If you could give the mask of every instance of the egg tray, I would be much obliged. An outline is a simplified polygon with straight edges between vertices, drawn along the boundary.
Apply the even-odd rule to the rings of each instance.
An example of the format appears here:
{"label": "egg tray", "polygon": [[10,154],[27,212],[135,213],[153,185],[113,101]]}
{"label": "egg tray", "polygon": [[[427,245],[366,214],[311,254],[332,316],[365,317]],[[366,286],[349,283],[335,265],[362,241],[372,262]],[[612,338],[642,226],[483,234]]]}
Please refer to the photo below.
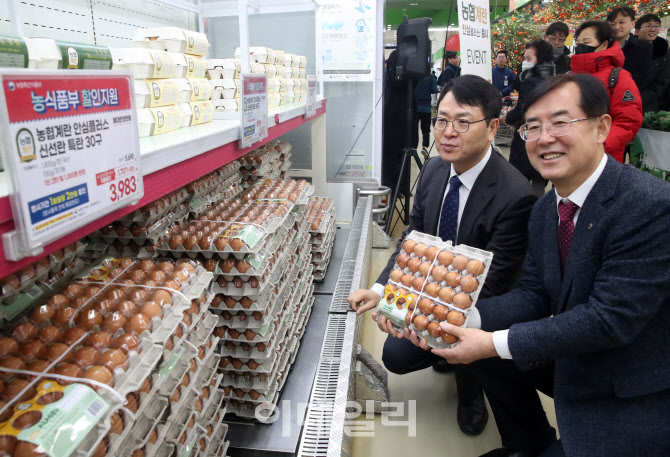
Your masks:
{"label": "egg tray", "polygon": [[[265,420],[272,414],[279,399],[281,389],[288,375],[289,370],[285,370],[285,371],[278,380],[277,386],[278,386],[271,400],[258,403],[256,403],[250,400],[242,401],[231,399],[227,401],[226,408],[228,415],[235,415],[241,418],[251,419],[256,421],[256,408],[261,405],[264,407],[259,411],[259,415]],[[260,414],[265,410],[270,414]]]}
{"label": "egg tray", "polygon": [[264,351],[259,351],[256,347],[258,343],[246,343],[250,345],[250,350],[245,350],[241,347],[241,343],[234,341],[226,341],[226,343],[230,343],[235,345],[234,349],[228,349],[223,343],[220,347],[220,357],[229,356],[242,359],[245,358],[252,358],[261,363],[261,361],[273,356],[280,339],[283,338],[282,331],[285,333],[287,326],[285,322],[280,321],[279,325],[272,333],[268,342],[264,343],[266,347]]}
{"label": "egg tray", "polygon": [[[264,312],[268,307],[272,305],[272,301],[277,299],[277,294],[273,293],[273,289],[269,289],[263,296],[258,297],[245,309],[238,299],[231,309],[228,307],[223,300],[218,307],[210,307],[210,310],[215,314],[219,314],[226,310],[231,312],[242,311],[247,311],[252,313],[255,311],[259,311]],[[236,298],[228,297],[234,300]]]}
{"label": "egg tray", "polygon": [[329,262],[332,254],[332,240],[330,245],[326,250],[325,255],[320,259],[319,259],[315,256],[312,257],[312,263],[317,269],[321,264],[325,264]]}
{"label": "egg tray", "polygon": [[170,225],[183,223],[188,216],[188,208],[184,206],[177,208],[177,212],[171,212],[166,215],[147,228],[147,230],[136,237],[128,231],[123,235],[118,235],[113,228],[107,235],[103,234],[100,230],[95,232],[88,237],[90,241],[97,242],[102,241],[106,243],[111,244],[117,241],[124,245],[128,245],[132,240],[139,246],[145,245],[147,241],[153,244],[157,244],[159,239],[163,236],[166,230]]}
{"label": "egg tray", "polygon": [[185,344],[175,347],[171,354],[164,356],[159,366],[154,375],[155,381],[159,386],[158,395],[170,398],[176,389],[180,384],[184,376],[191,369],[191,360],[195,360],[197,356],[198,350],[188,345]]}
{"label": "egg tray", "polygon": [[129,443],[141,443],[137,447],[143,446],[150,439],[150,433],[156,426],[167,409],[168,403],[167,399],[156,396],[151,402],[150,409],[140,412],[142,405],[138,410],[135,421],[128,425],[125,421],[126,416],[123,416],[124,420],[124,431],[119,435],[108,433],[108,442],[107,455],[112,456],[117,456],[130,455],[130,449],[136,449],[136,447],[130,447]]}
{"label": "egg tray", "polygon": [[146,246],[139,246],[137,250],[134,250],[131,246],[131,244],[127,245],[121,245],[122,249],[118,249],[114,244],[98,243],[94,243],[95,250],[99,251],[100,255],[104,254],[118,258],[132,257],[141,260],[149,260],[154,258],[158,254],[153,245],[149,248]]}
{"label": "egg tray", "polygon": [[[311,251],[313,259],[317,262],[322,259],[326,258],[330,258],[332,250],[334,243],[334,237],[330,237],[332,238],[326,243],[319,246]],[[321,259],[318,258],[319,253],[321,255]]]}
{"label": "egg tray", "polygon": [[33,277],[21,282],[18,289],[14,289],[9,286],[4,287],[3,290],[7,290],[4,294],[0,296],[0,304],[5,305],[10,305],[14,303],[17,299],[21,293],[23,293],[33,287],[37,283],[42,281],[47,278],[50,269],[43,269],[43,267],[38,275],[37,271]]}
{"label": "egg tray", "polygon": [[209,443],[205,450],[200,450],[199,456],[204,457],[213,457],[219,455],[224,455],[227,450],[229,442],[225,440],[229,425],[219,421],[215,428]]}
{"label": "egg tray", "polygon": [[192,218],[197,218],[214,204],[225,201],[230,202],[238,196],[242,191],[240,184],[241,178],[241,174],[237,171],[229,177],[224,180],[210,192],[199,197],[191,200],[189,204],[189,210]]}
{"label": "egg tray", "polygon": [[[328,239],[328,237],[332,235],[334,238],[334,234],[336,230],[334,224],[330,225],[326,233],[324,234],[317,233],[315,234],[311,234],[311,236],[310,243],[315,246],[320,246],[326,243]],[[319,240],[317,237],[319,235],[323,236],[321,237],[323,238]]]}
{"label": "egg tray", "polygon": [[[188,196],[188,193],[184,187],[182,187],[175,192],[175,197],[174,201],[167,204],[160,210],[152,211],[148,214],[143,213],[142,208],[136,210],[129,214],[117,220],[125,225],[129,226],[135,223],[144,226],[149,226],[177,207],[185,201]],[[166,197],[162,197],[156,200],[159,200]]]}
{"label": "egg tray", "polygon": [[[269,393],[273,388],[277,386],[277,381],[281,375],[287,370],[290,364],[290,357],[291,353],[284,348],[278,355],[276,364],[265,382],[261,381],[255,375],[253,381],[245,381],[241,376],[234,381],[230,379],[224,379],[221,385],[221,391],[225,401],[233,400],[237,400],[257,402],[262,402],[261,397],[257,400],[251,400],[248,393],[252,389],[264,394]],[[247,393],[241,399],[235,395],[234,390],[238,388]],[[295,349],[295,345],[291,346]],[[225,391],[229,391],[228,395]]]}
{"label": "egg tray", "polygon": [[311,225],[313,218],[307,218],[310,223],[310,228],[309,232],[312,234],[320,234],[318,233],[324,234],[328,232],[331,227],[335,224],[335,215],[333,211],[325,212],[318,229],[314,230]]}
{"label": "egg tray", "polygon": [[[225,311],[218,315],[217,327],[225,326],[238,331],[243,334],[246,330],[250,330],[258,332],[264,328],[269,328],[270,323],[275,320],[281,308],[279,300],[274,300],[271,305],[262,315],[261,319],[259,320],[245,312],[247,310],[241,310],[231,316],[231,319],[226,319],[224,316]],[[242,311],[245,315],[245,320],[241,320],[238,315]],[[231,341],[241,341],[246,339],[241,336],[238,338]],[[230,337],[230,333],[226,331],[226,337]]]}
{"label": "egg tray", "polygon": [[[310,210],[314,208],[319,204],[319,209],[326,211],[334,211],[334,206],[333,201],[330,197],[326,197],[312,196],[309,200],[307,209]],[[327,202],[327,204],[324,208],[320,206],[324,203],[322,202]]]}
{"label": "egg tray", "polygon": [[289,357],[288,351],[283,351],[280,358],[279,368],[275,375],[275,382],[270,384],[263,392],[259,392],[260,396],[256,399],[252,399],[249,393],[251,389],[245,389],[237,388],[244,392],[244,396],[239,397],[231,390],[228,395],[224,394],[224,398],[228,401],[232,400],[247,401],[257,404],[266,402],[272,400],[278,392],[279,386],[279,376],[286,367]]}
{"label": "egg tray", "polygon": [[226,376],[230,373],[233,373],[237,375],[241,375],[247,372],[251,373],[252,375],[272,373],[278,365],[280,352],[275,351],[266,359],[260,361],[263,362],[254,369],[249,368],[247,364],[250,360],[256,360],[249,358],[234,358],[244,364],[238,369],[235,368],[232,361],[224,367],[218,366],[218,372]]}
{"label": "egg tray", "polygon": [[199,424],[205,426],[210,425],[213,421],[217,411],[220,411],[223,397],[219,388],[223,380],[224,376],[220,374],[215,376],[215,384],[211,386],[209,397],[203,406],[202,413],[195,419]]}

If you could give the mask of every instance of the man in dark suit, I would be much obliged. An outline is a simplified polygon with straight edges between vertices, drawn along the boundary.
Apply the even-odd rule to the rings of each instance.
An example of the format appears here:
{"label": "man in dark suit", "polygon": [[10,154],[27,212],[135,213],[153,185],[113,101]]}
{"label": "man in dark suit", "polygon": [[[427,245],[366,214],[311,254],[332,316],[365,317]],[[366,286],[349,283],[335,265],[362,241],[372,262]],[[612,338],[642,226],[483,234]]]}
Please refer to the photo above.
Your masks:
{"label": "man in dark suit", "polygon": [[[536,203],[529,222],[530,246],[519,286],[502,296],[479,300],[469,319],[475,328],[462,329],[443,323],[441,327],[461,340],[453,348],[431,351],[453,363],[474,363],[473,369],[488,376],[481,377],[506,448],[488,455],[536,455],[540,448],[529,448],[523,440],[533,437],[535,423],[517,412],[521,402],[533,395],[536,387],[554,397],[561,440],[547,445],[541,456],[670,456],[670,280],[670,185],[606,155],[603,146],[609,132],[608,93],[600,82],[587,74],[560,75],[539,85],[526,103],[525,124],[519,131],[526,138],[529,158],[538,171],[555,185],[555,192],[549,192]],[[526,433],[509,434],[514,427],[524,429]],[[408,337],[417,345],[416,334]],[[514,452],[514,446],[526,453]]]}
{"label": "man in dark suit", "polygon": [[644,90],[649,82],[649,73],[652,65],[653,49],[651,44],[641,40],[637,36],[632,33],[635,21],[635,11],[629,7],[626,6],[613,9],[607,16],[607,20],[612,26],[615,37],[622,49],[625,57],[623,68],[630,72],[641,93]]}
{"label": "man in dark suit", "polygon": [[[533,193],[527,180],[491,146],[497,130],[502,103],[498,89],[478,76],[466,75],[447,82],[438,99],[438,111],[434,126],[435,140],[440,157],[435,157],[426,162],[420,175],[410,217],[410,225],[398,242],[397,248],[372,290],[357,290],[349,298],[349,303],[360,314],[377,305],[405,236],[413,230],[439,236],[446,240],[492,251],[494,258],[481,296],[493,296],[504,292],[514,285],[526,252],[527,236],[527,223],[531,209],[537,198]],[[413,346],[410,342],[402,339],[383,316],[374,315],[380,328],[390,334],[384,346],[383,361],[388,370],[400,375],[433,366],[441,358]],[[459,366],[455,370],[459,400],[457,417],[460,428],[465,434],[474,435],[481,433],[489,417],[479,383],[472,375],[467,367]],[[458,214],[449,214],[449,208],[453,208]],[[448,204],[455,197],[456,205]]]}
{"label": "man in dark suit", "polygon": [[440,75],[437,81],[438,86],[442,87],[449,81],[459,76],[461,72],[460,63],[460,58],[455,51],[447,51],[445,57],[447,61],[447,65],[443,71]]}

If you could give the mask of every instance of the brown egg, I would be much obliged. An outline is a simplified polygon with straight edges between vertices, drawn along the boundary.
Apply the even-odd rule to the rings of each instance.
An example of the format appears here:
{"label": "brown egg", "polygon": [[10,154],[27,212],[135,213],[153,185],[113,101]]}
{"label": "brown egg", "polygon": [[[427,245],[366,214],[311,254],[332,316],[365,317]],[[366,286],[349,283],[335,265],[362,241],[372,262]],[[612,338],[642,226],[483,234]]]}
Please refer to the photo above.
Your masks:
{"label": "brown egg", "polygon": [[96,311],[102,315],[104,315],[114,308],[115,304],[116,304],[115,301],[107,298],[95,302],[94,308]]}
{"label": "brown egg", "polygon": [[250,263],[244,260],[240,260],[236,262],[236,269],[237,269],[239,273],[243,274],[247,272],[251,267]]}
{"label": "brown egg", "polygon": [[254,339],[256,337],[257,333],[257,332],[252,331],[251,329],[247,329],[244,333],[246,339],[250,341]]}
{"label": "brown egg", "polygon": [[399,254],[396,259],[396,262],[401,269],[402,269],[406,268],[410,259],[408,255],[406,254]]}
{"label": "brown egg", "polygon": [[157,303],[161,306],[172,303],[172,298],[169,292],[168,292],[164,290],[158,290],[153,294],[152,299],[153,301]]}
{"label": "brown egg", "polygon": [[450,344],[456,343],[458,340],[458,338],[452,335],[445,332],[443,331],[445,330],[440,329],[440,336],[443,342]]}
{"label": "brown egg", "polygon": [[64,289],[63,294],[70,300],[74,300],[74,299],[83,295],[83,288],[78,284],[70,284]]}
{"label": "brown egg", "polygon": [[87,339],[87,344],[91,346],[97,350],[101,350],[106,348],[110,346],[112,342],[112,339],[110,334],[104,331],[98,331],[89,335]]}
{"label": "brown egg", "polygon": [[[128,298],[133,302],[137,304],[138,304],[145,300],[145,299],[149,294],[149,293],[146,289],[142,288],[136,288],[138,289],[134,289],[129,295]],[[163,273],[163,272],[159,270],[159,272]]]}
{"label": "brown egg", "polygon": [[74,361],[81,367],[86,367],[97,364],[100,357],[100,355],[96,349],[92,347],[88,346],[83,346],[77,350],[74,354]]}
{"label": "brown egg", "polygon": [[424,278],[428,278],[431,266],[431,263],[427,262],[424,262],[420,264],[419,268],[419,272]]}
{"label": "brown egg", "polygon": [[183,239],[181,235],[175,235],[170,239],[169,244],[169,248],[172,250],[177,250],[183,243]]}
{"label": "brown egg", "polygon": [[430,247],[425,251],[425,255],[429,262],[433,262],[435,259],[437,255],[439,250],[437,247],[433,246],[431,247]]}
{"label": "brown egg", "polygon": [[180,390],[181,389],[175,389],[172,396],[171,395],[170,401],[174,403],[177,403],[181,397]]}
{"label": "brown egg", "polygon": [[108,368],[99,365],[95,365],[88,368],[82,377],[82,378],[91,380],[95,381],[111,386],[114,384],[113,379],[113,374]]}
{"label": "brown egg", "polygon": [[142,307],[140,311],[143,314],[150,320],[158,316],[162,316],[162,310],[161,306],[157,303],[153,301],[147,301]]}
{"label": "brown egg", "polygon": [[53,296],[47,301],[47,304],[51,305],[56,311],[67,305],[69,303],[68,298],[61,294],[58,294]]}
{"label": "brown egg", "polygon": [[156,444],[158,436],[158,433],[156,429],[153,429],[150,435],[148,442],[154,444]]}
{"label": "brown egg", "polygon": [[423,298],[419,301],[418,306],[422,314],[429,315],[431,314],[434,307],[435,306],[433,301],[425,298]]}
{"label": "brown egg", "polygon": [[33,359],[40,358],[45,355],[46,351],[46,346],[42,341],[38,340],[31,340],[22,344],[19,351],[21,356],[23,360],[27,362]]}
{"label": "brown egg", "polygon": [[450,265],[454,259],[454,255],[449,251],[443,251],[438,254],[437,258],[439,263],[446,267]]}
{"label": "brown egg", "polygon": [[135,450],[134,450],[131,455],[131,457],[144,457],[144,453],[142,449],[140,448]]}
{"label": "brown egg", "polygon": [[58,328],[54,326],[46,326],[39,330],[39,338],[46,344],[57,340],[63,337],[63,332]]}
{"label": "brown egg", "polygon": [[51,305],[45,304],[34,309],[31,314],[31,318],[35,324],[39,324],[46,320],[52,319],[55,314],[54,308]]}
{"label": "brown egg", "polygon": [[22,430],[30,427],[34,425],[40,421],[42,417],[42,413],[39,411],[29,411],[20,415],[12,422],[12,426],[17,429]]}
{"label": "brown egg", "polygon": [[422,290],[426,279],[419,277],[418,277],[414,279],[412,283],[412,286],[415,290],[420,291]]}
{"label": "brown egg", "polygon": [[420,259],[424,257],[428,247],[426,244],[420,243],[421,244],[417,244],[414,248],[414,252],[416,256]]}
{"label": "brown egg", "polygon": [[86,336],[86,332],[82,329],[77,327],[67,329],[63,334],[63,337],[67,344],[71,345],[75,344],[80,341],[82,341],[82,337]]}
{"label": "brown egg", "polygon": [[13,455],[17,440],[16,436],[8,435],[0,435],[0,456],[9,457]]}
{"label": "brown egg", "polygon": [[411,287],[414,277],[412,274],[406,274],[401,277],[401,283],[407,287]]}
{"label": "brown egg", "polygon": [[429,283],[429,284],[425,286],[424,292],[430,296],[433,297],[437,297],[439,293],[440,288],[438,284],[436,283]]}
{"label": "brown egg", "polygon": [[445,278],[448,272],[446,268],[441,266],[437,266],[432,269],[431,276],[439,283],[441,283]]}
{"label": "brown egg", "polygon": [[238,238],[233,238],[235,239],[231,240],[230,245],[234,252],[235,251],[240,251],[245,244],[246,243],[242,240]]}
{"label": "brown egg", "polygon": [[146,331],[151,332],[152,328],[150,320],[143,313],[139,313],[132,316],[128,321],[125,327],[126,331],[138,335]]}
{"label": "brown egg", "polygon": [[101,289],[101,287],[94,285],[88,285],[84,290],[84,296],[88,298],[94,297]]}
{"label": "brown egg", "polygon": [[119,312],[113,312],[108,315],[103,321],[101,329],[113,335],[118,329],[123,328],[127,320],[125,316]]}
{"label": "brown egg", "polygon": [[23,342],[33,338],[37,337],[38,333],[37,328],[34,324],[28,323],[23,323],[25,324],[20,324],[15,327],[12,333],[12,338],[18,342]]}
{"label": "brown egg", "polygon": [[445,279],[448,285],[453,288],[459,286],[461,277],[459,273],[455,271],[452,271],[448,273],[447,274]]}
{"label": "brown egg", "polygon": [[125,354],[119,349],[110,349],[103,353],[100,359],[99,364],[107,368],[112,371],[118,367],[125,369],[127,368],[127,358]]}
{"label": "brown egg", "polygon": [[0,340],[0,357],[7,355],[13,354],[17,354],[19,350],[19,346],[18,342],[11,338],[6,337],[2,337]]}
{"label": "brown egg", "polygon": [[[37,360],[33,360],[26,365],[26,370],[37,373],[46,373],[48,368],[51,363],[44,360],[40,360],[36,359]],[[52,370],[48,370],[51,372]]]}
{"label": "brown egg", "polygon": [[72,317],[76,312],[75,308],[69,306],[59,309],[53,319],[52,322],[58,326],[62,327],[66,326]]}
{"label": "brown egg", "polygon": [[427,317],[423,315],[419,314],[419,315],[414,316],[413,323],[417,331],[421,331],[426,330],[427,326],[428,328],[429,321]]}
{"label": "brown egg", "polygon": [[447,315],[447,322],[449,323],[460,327],[460,326],[464,325],[466,319],[464,314],[463,313],[458,311],[452,310]]}
{"label": "brown egg", "polygon": [[[55,370],[55,374],[69,377],[76,378],[80,377],[82,373],[80,368],[78,365],[71,363],[62,363],[57,366]],[[59,378],[58,382],[63,385],[67,385],[71,384],[71,381],[67,381]]]}
{"label": "brown egg", "polygon": [[449,313],[449,308],[443,305],[436,305],[433,309],[433,317],[439,321],[443,321],[447,319],[448,311]]}
{"label": "brown egg", "polygon": [[429,323],[427,328],[429,335],[436,338],[439,337],[440,327],[439,322],[435,321]]}
{"label": "brown egg", "polygon": [[175,267],[173,266],[175,265],[170,262],[166,261],[158,264],[157,268],[167,273],[173,271]]}
{"label": "brown egg", "polygon": [[17,441],[14,451],[13,456],[16,457],[48,457],[48,454],[39,446],[34,444],[27,441]]}
{"label": "brown egg", "polygon": [[258,288],[259,284],[259,282],[257,278],[255,277],[251,277],[248,281],[249,286],[254,289]]}
{"label": "brown egg", "polygon": [[5,385],[5,390],[3,393],[3,398],[8,401],[15,400],[18,402],[24,402],[34,397],[35,393],[35,388],[31,386],[29,381],[24,379],[15,378],[7,381]]}
{"label": "brown egg", "polygon": [[138,393],[141,392],[148,394],[150,393],[152,387],[151,384],[150,378],[146,378],[141,387],[138,389]]}
{"label": "brown egg", "polygon": [[45,394],[37,398],[36,403],[40,405],[45,405],[50,404],[56,402],[60,400],[64,397],[64,393],[60,391],[54,391]]}
{"label": "brown egg", "polygon": [[111,415],[110,420],[110,426],[109,433],[112,433],[117,435],[121,435],[124,429],[123,424],[121,417],[118,412],[116,412]]}
{"label": "brown egg", "polygon": [[[0,415],[0,423],[4,422],[11,418],[14,413],[13,408],[9,407]],[[4,408],[8,404],[4,401],[0,401],[0,409]],[[5,437],[3,435],[0,439],[0,440]]]}
{"label": "brown egg", "polygon": [[103,320],[101,315],[97,311],[93,309],[89,309],[82,312],[76,317],[77,325],[87,331],[91,330],[92,327],[101,325]]}
{"label": "brown egg", "polygon": [[[3,368],[17,370],[25,370],[26,366],[24,361],[20,358],[15,356],[8,355],[0,360],[0,367]],[[8,377],[14,376],[10,373],[0,371],[0,378],[5,379],[10,378]]]}
{"label": "brown egg", "polygon": [[469,261],[467,265],[467,269],[468,273],[474,276],[478,276],[484,273],[485,267],[483,263],[479,260],[474,259]]}
{"label": "brown egg", "polygon": [[60,358],[60,362],[71,361],[72,353],[66,354],[69,348],[69,346],[63,343],[56,342],[48,345],[46,351],[46,356],[48,360],[53,361]]}
{"label": "brown egg", "polygon": [[391,280],[398,282],[400,281],[403,275],[402,271],[399,269],[394,269],[393,271],[392,269],[390,276]]}
{"label": "brown egg", "polygon": [[110,289],[109,289],[105,295],[110,299],[113,300],[119,300],[123,298],[126,294],[125,290],[120,287],[114,287]]}
{"label": "brown egg", "polygon": [[444,288],[440,289],[439,295],[439,299],[444,302],[447,303],[452,303],[453,298],[455,294],[454,290],[449,287]]}
{"label": "brown egg", "polygon": [[236,264],[235,259],[233,258],[228,258],[223,261],[221,265],[221,270],[222,268],[223,273],[229,273]]}
{"label": "brown egg", "polygon": [[472,276],[464,276],[460,281],[460,285],[463,291],[470,293],[476,291],[479,286],[479,284],[477,280]]}
{"label": "brown egg", "polygon": [[404,241],[402,246],[403,246],[404,251],[408,254],[414,253],[414,249],[417,244],[415,241],[411,240],[407,240],[405,241]]}
{"label": "brown egg", "polygon": [[132,317],[137,311],[137,307],[135,303],[129,300],[122,300],[116,307],[116,311],[125,317],[128,318]]}
{"label": "brown egg", "polygon": [[405,322],[408,327],[413,321],[413,318],[412,320],[413,315],[411,312],[407,312],[405,316]]}
{"label": "brown egg", "polygon": [[467,294],[463,293],[459,293],[454,296],[453,303],[455,306],[461,309],[468,309],[472,304],[472,300]]}
{"label": "brown egg", "polygon": [[452,261],[452,265],[456,270],[461,271],[466,270],[468,263],[468,258],[462,255],[460,255],[455,257]]}
{"label": "brown egg", "polygon": [[418,259],[414,258],[409,260],[407,267],[409,268],[412,273],[417,273],[422,262]]}

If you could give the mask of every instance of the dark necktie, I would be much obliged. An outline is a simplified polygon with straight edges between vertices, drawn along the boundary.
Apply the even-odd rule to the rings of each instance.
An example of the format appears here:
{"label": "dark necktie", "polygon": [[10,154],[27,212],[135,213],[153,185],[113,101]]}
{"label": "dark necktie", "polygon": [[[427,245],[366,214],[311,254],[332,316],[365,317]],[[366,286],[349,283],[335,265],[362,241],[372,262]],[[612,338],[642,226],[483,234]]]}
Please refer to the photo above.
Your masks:
{"label": "dark necktie", "polygon": [[444,200],[440,216],[439,233],[439,237],[444,241],[451,241],[455,244],[456,240],[458,225],[459,195],[459,188],[462,184],[457,176],[451,176],[449,183],[449,190]]}
{"label": "dark necktie", "polygon": [[560,216],[560,220],[558,232],[558,241],[561,261],[561,265],[564,269],[574,232],[574,216],[579,206],[572,202],[565,203],[561,201],[558,206],[558,211]]}

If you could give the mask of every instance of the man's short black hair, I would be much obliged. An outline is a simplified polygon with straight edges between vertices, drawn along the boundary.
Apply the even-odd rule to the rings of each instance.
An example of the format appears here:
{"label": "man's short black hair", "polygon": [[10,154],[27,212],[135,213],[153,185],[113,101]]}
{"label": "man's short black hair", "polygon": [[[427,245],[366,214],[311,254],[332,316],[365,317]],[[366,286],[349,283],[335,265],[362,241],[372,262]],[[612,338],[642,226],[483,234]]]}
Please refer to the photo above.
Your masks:
{"label": "man's short black hair", "polygon": [[535,39],[525,45],[526,49],[533,48],[536,54],[538,64],[553,61],[553,49],[552,45],[545,41],[540,39]]}
{"label": "man's short black hair", "polygon": [[545,34],[546,36],[553,35],[559,33],[563,34],[567,37],[569,34],[569,28],[567,24],[563,22],[555,22],[551,24],[550,24],[548,28],[546,29]]}
{"label": "man's short black hair", "polygon": [[500,54],[502,53],[505,54],[506,57],[510,57],[508,55],[508,51],[506,50],[501,50],[503,49],[499,50],[498,50],[496,54],[496,57]]}
{"label": "man's short black hair", "polygon": [[657,15],[653,14],[646,14],[639,18],[635,23],[635,28],[636,30],[640,30],[642,26],[646,23],[651,22],[655,22],[659,24],[661,24],[661,20]]}
{"label": "man's short black hair", "polygon": [[443,88],[438,98],[438,107],[448,92],[452,92],[455,99],[460,105],[475,106],[480,108],[487,119],[487,126],[491,119],[500,117],[502,106],[502,98],[498,89],[486,80],[476,75],[464,75],[448,81]]}
{"label": "man's short black hair", "polygon": [[607,21],[611,22],[615,20],[620,13],[634,21],[635,21],[635,12],[632,8],[625,6],[621,7],[618,7],[612,10],[607,16]]}
{"label": "man's short black hair", "polygon": [[609,113],[610,103],[609,94],[600,80],[589,74],[574,73],[558,75],[541,81],[530,93],[524,105],[524,119],[529,108],[550,92],[561,88],[571,83],[575,83],[579,87],[580,95],[578,105],[585,113],[589,118],[602,116]]}
{"label": "man's short black hair", "polygon": [[447,51],[445,54],[446,59],[449,60],[458,57],[458,56],[457,52],[453,51]]}
{"label": "man's short black hair", "polygon": [[600,43],[607,42],[609,48],[614,41],[614,33],[612,27],[610,23],[605,21],[587,21],[582,24],[579,27],[575,32],[574,38],[577,39],[583,30],[593,27],[597,28],[596,29],[596,38]]}

